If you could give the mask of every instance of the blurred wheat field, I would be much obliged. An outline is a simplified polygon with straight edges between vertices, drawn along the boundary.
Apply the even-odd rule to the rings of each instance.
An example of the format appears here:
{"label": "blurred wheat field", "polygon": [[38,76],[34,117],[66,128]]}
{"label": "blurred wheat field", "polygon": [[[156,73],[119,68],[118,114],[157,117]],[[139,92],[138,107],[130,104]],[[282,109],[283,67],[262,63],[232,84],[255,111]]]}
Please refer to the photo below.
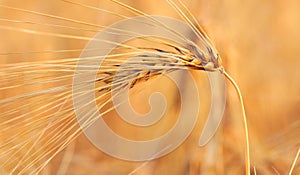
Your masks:
{"label": "blurred wheat field", "polygon": [[[224,67],[236,80],[240,87],[244,98],[249,127],[252,174],[254,166],[257,174],[288,174],[300,145],[300,70],[300,48],[300,2],[295,0],[281,1],[250,1],[242,2],[235,0],[226,1],[184,0],[183,2],[197,19],[210,37],[223,59]],[[21,165],[12,173],[31,174],[34,169],[44,165],[39,174],[68,174],[72,175],[95,174],[175,174],[244,174],[244,138],[239,101],[231,84],[227,83],[228,94],[225,115],[216,135],[205,147],[198,147],[197,143],[210,107],[209,81],[203,72],[191,71],[197,81],[201,102],[199,117],[193,132],[179,148],[164,157],[146,163],[125,161],[110,157],[97,149],[84,135],[79,133],[77,138],[50,160],[51,152],[37,162],[35,158],[48,152],[47,142],[56,131],[62,133],[57,143],[61,142],[66,138],[64,123],[74,126],[67,133],[73,133],[79,126],[68,118],[61,120],[61,125],[45,130],[49,135],[37,143],[33,141],[14,154],[9,152],[23,139],[34,137],[36,133],[41,132],[48,124],[38,120],[46,119],[52,121],[46,117],[58,111],[60,115],[75,117],[70,99],[55,102],[56,93],[35,97],[26,101],[21,98],[14,100],[9,108],[5,106],[0,109],[0,123],[6,123],[9,119],[5,112],[27,103],[26,108],[19,109],[13,116],[31,115],[3,125],[0,136],[0,174],[10,174],[15,165]],[[9,65],[21,65],[39,61],[56,60],[79,57],[81,52],[92,37],[100,30],[122,19],[121,15],[132,17],[137,15],[108,0],[75,0],[76,4],[56,0],[52,1],[48,0],[41,1],[31,0],[24,2],[13,0],[0,0],[0,69]],[[142,139],[154,138],[168,130],[175,122],[180,102],[176,88],[172,83],[160,76],[151,81],[139,84],[132,91],[139,94],[133,97],[132,103],[136,110],[142,113],[149,110],[147,103],[150,93],[159,89],[165,94],[168,102],[168,112],[161,124],[145,129],[131,128],[117,119],[117,115],[112,112],[103,117],[113,130],[127,138]],[[181,19],[179,14],[165,1],[144,1],[122,0],[122,2],[150,15],[160,15]],[[28,85],[0,91],[0,100],[36,91],[48,87],[55,87],[63,83],[71,83],[72,78],[63,81],[37,85]],[[0,88],[31,82],[30,76],[17,72],[14,81],[3,81],[9,72],[0,70]],[[42,112],[41,107],[54,101],[55,108]],[[64,74],[49,72],[48,77],[72,76],[72,72]],[[298,159],[292,174],[300,174],[300,161]],[[58,19],[60,17],[86,22],[86,24]],[[7,142],[11,135],[16,135],[15,140]],[[71,111],[59,111],[62,105]],[[35,14],[31,12],[39,12],[47,15]],[[72,92],[64,91],[66,96]],[[2,167],[8,161],[12,163]],[[20,171],[30,165],[25,171]],[[85,39],[76,38],[77,35]],[[34,155],[35,150],[39,155]],[[33,120],[37,122],[32,125]]]}

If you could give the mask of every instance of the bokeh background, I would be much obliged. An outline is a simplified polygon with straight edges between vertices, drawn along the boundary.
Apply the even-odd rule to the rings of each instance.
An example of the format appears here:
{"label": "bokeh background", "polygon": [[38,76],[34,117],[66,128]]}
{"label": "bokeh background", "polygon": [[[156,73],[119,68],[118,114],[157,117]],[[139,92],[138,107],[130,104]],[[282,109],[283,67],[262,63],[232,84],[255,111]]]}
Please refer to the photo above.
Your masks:
{"label": "bokeh background", "polygon": [[[246,1],[230,0],[226,1],[210,0],[184,0],[183,2],[197,19],[211,38],[222,58],[225,69],[234,77],[241,89],[244,98],[249,127],[251,155],[251,165],[256,167],[257,174],[286,174],[290,168],[300,144],[300,67],[300,1],[294,0],[281,1],[259,0]],[[98,150],[87,140],[85,136],[81,135],[64,150],[55,157],[43,171],[42,174],[127,174],[139,167],[133,174],[244,174],[244,138],[241,111],[236,93],[232,85],[227,82],[227,90],[228,94],[225,115],[217,134],[206,147],[197,148],[197,142],[205,121],[210,105],[209,84],[205,73],[193,71],[196,78],[202,103],[198,122],[190,137],[177,149],[168,155],[156,160],[148,162],[142,167],[143,163],[118,160],[107,155]],[[12,22],[0,20],[0,65],[26,62],[78,57],[88,41],[74,38],[60,38],[50,34],[66,34],[76,36],[93,37],[102,27],[89,26],[52,18],[14,9],[0,7],[0,18],[22,21],[24,22]],[[107,26],[121,19],[116,15],[57,0],[46,0],[42,1],[32,0],[23,1],[13,0],[0,0],[1,5],[45,13],[98,25]],[[152,91],[161,88],[169,97],[170,106],[168,115],[171,119],[164,121],[166,125],[156,132],[149,130],[144,132],[135,128],[131,129],[126,126],[120,126],[119,121],[110,120],[111,127],[125,136],[136,138],[150,138],[170,127],[174,123],[179,101],[176,101],[176,89],[171,82],[159,78],[153,81],[153,88],[149,89],[148,85],[138,85],[134,91],[142,92],[146,88],[146,95],[135,96],[132,101],[137,110],[142,112],[150,109],[145,98]],[[145,13],[153,15],[162,15],[181,19],[174,9],[164,1],[121,0],[125,3]],[[108,0],[77,0],[73,2],[80,3],[131,17],[136,15]],[[39,53],[27,53],[48,50],[68,50],[79,48],[79,52]],[[76,30],[46,25],[51,24],[80,28],[85,30]],[[2,99],[19,92],[7,92],[0,95]],[[299,160],[293,174],[300,174]],[[29,20],[37,24],[23,23]],[[25,33],[24,28],[33,31]],[[164,87],[171,86],[171,90]],[[111,114],[111,119],[116,115]],[[161,86],[161,82],[167,83]]]}

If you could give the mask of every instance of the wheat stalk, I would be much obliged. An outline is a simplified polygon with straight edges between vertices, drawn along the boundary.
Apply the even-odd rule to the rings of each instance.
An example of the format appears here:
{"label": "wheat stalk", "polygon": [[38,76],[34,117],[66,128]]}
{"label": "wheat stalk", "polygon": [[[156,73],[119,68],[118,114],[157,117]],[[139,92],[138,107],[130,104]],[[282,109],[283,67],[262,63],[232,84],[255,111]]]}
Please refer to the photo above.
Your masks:
{"label": "wheat stalk", "polygon": [[241,106],[243,119],[244,125],[244,129],[246,145],[245,151],[246,163],[246,174],[248,174],[250,175],[250,168],[251,170],[250,163],[250,146],[248,132],[248,127],[246,114],[243,100],[242,95],[238,86],[231,76],[225,71],[223,71],[224,74],[228,79],[234,86],[239,97],[239,99]]}
{"label": "wheat stalk", "polygon": [[296,165],[296,163],[299,157],[300,153],[300,148],[299,148],[293,162],[289,172],[289,175],[292,175],[292,173]]}

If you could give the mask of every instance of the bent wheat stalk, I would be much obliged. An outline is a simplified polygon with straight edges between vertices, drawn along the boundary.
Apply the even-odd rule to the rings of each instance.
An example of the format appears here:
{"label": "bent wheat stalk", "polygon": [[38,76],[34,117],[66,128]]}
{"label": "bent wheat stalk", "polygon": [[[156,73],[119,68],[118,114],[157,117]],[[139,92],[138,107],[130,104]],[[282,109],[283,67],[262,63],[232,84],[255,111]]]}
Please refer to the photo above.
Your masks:
{"label": "bent wheat stalk", "polygon": [[250,163],[250,146],[248,132],[248,127],[246,114],[243,100],[242,95],[238,86],[232,77],[224,70],[223,72],[226,77],[233,85],[238,95],[241,106],[243,119],[244,125],[244,129],[246,145],[245,149],[246,167],[246,174],[248,174],[250,175],[250,168],[251,170]]}

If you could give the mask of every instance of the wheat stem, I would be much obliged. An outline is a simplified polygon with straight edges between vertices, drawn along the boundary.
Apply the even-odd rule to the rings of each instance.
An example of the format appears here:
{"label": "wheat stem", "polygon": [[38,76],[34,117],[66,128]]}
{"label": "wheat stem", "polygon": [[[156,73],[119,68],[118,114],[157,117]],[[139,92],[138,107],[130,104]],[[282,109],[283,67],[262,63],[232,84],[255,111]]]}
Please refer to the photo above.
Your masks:
{"label": "wheat stem", "polygon": [[224,70],[223,69],[223,73],[228,80],[232,83],[239,97],[239,99],[241,106],[243,118],[244,127],[245,139],[246,143],[245,154],[246,174],[249,175],[250,175],[250,149],[248,131],[247,120],[245,110],[243,99],[241,92],[238,86],[232,77]]}
{"label": "wheat stem", "polygon": [[292,175],[293,170],[299,157],[300,153],[300,148],[299,148],[295,158],[291,167],[290,172],[289,170],[289,175]]}

